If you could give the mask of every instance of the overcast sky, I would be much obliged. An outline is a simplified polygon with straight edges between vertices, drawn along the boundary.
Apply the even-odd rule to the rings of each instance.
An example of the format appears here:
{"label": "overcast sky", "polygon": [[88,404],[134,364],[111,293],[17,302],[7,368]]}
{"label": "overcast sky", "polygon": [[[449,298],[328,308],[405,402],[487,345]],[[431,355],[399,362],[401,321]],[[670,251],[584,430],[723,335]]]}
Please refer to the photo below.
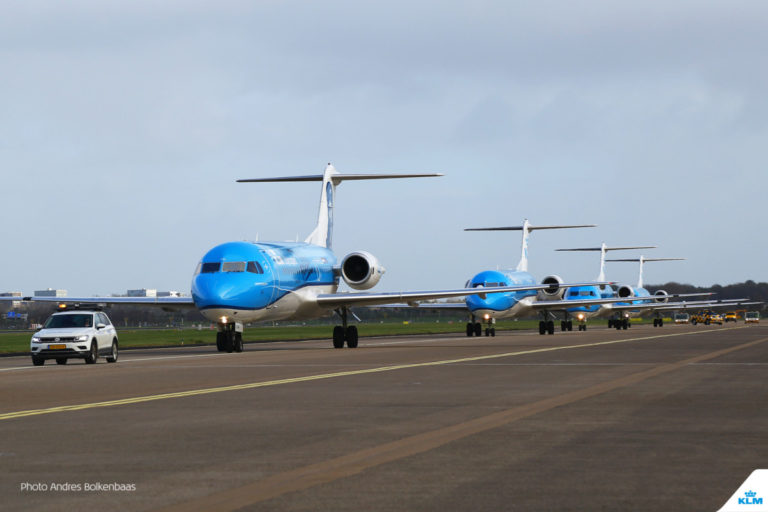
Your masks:
{"label": "overcast sky", "polygon": [[[554,248],[596,245],[659,245],[645,256],[686,257],[688,261],[648,264],[646,282],[677,281],[701,285],[768,280],[764,226],[768,137],[768,2],[756,1],[535,1],[416,2],[391,0],[383,3],[323,1],[181,2],[27,1],[0,5],[0,196],[3,210],[0,291],[64,288],[72,295],[120,293],[131,287],[189,291],[192,272],[206,250],[228,240],[302,240],[315,226],[320,188],[318,184],[236,184],[235,179],[321,172],[328,161],[341,172],[444,172],[445,178],[383,182],[346,182],[338,188],[334,242],[338,257],[358,248],[374,253],[388,270],[378,290],[455,288],[480,270],[515,266],[519,256],[519,233],[464,233],[462,228],[520,224],[526,216],[534,224],[595,223],[599,228],[532,233],[530,271],[539,278],[555,272],[567,280],[594,279],[598,272],[598,254],[556,253]],[[608,278],[634,283],[638,273],[635,264],[609,265]]]}

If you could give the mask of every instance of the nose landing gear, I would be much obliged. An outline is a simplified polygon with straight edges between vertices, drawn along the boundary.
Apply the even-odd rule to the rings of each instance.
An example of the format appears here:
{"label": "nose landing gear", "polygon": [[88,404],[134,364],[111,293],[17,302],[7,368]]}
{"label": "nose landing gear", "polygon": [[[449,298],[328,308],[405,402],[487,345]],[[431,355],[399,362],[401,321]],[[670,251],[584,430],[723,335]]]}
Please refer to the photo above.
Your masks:
{"label": "nose landing gear", "polygon": [[218,329],[216,341],[217,350],[221,352],[225,351],[229,353],[233,352],[242,352],[244,348],[242,336],[243,330],[243,324],[238,322],[233,322],[221,323],[218,323]]}
{"label": "nose landing gear", "polygon": [[470,321],[466,325],[466,333],[467,337],[477,336],[478,337],[482,336],[484,331],[486,337],[487,336],[495,337],[496,333],[495,326],[495,318],[486,318],[487,326],[483,331],[482,323],[477,321],[475,315],[470,315]]}

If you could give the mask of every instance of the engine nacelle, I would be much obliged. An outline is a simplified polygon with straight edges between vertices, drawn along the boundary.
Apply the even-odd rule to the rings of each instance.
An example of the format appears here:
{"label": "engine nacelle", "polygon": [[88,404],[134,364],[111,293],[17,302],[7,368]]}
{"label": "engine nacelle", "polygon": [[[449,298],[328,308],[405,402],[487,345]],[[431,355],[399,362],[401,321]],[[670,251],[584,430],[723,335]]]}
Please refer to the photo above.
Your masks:
{"label": "engine nacelle", "polygon": [[654,293],[654,300],[659,303],[667,303],[669,299],[669,296],[667,292],[663,290],[659,290]]}
{"label": "engine nacelle", "polygon": [[543,300],[561,300],[564,296],[566,290],[562,287],[563,279],[556,275],[548,275],[541,282],[542,285],[549,285],[548,288],[539,291],[539,297]]}
{"label": "engine nacelle", "polygon": [[629,286],[625,285],[623,285],[618,288],[617,292],[617,296],[620,298],[630,298],[635,297],[635,292],[633,288]]}
{"label": "engine nacelle", "polygon": [[378,283],[385,271],[384,267],[380,263],[374,255],[364,251],[360,251],[351,253],[344,257],[341,264],[341,275],[344,281],[353,289],[364,290],[370,289]]}

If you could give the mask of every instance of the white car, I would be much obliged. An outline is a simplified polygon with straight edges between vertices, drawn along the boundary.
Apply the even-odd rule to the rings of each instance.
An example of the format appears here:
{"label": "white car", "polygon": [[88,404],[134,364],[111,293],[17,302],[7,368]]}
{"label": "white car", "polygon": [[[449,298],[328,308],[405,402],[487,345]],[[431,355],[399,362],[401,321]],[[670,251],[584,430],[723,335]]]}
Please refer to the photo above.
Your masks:
{"label": "white car", "polygon": [[43,365],[46,359],[55,359],[57,363],[61,365],[66,364],[69,358],[83,358],[87,364],[94,364],[100,355],[106,356],[106,360],[111,363],[116,362],[118,357],[118,340],[116,331],[107,315],[101,311],[87,310],[70,310],[57,312],[47,319],[42,328],[32,336],[30,346],[32,361],[35,366]]}

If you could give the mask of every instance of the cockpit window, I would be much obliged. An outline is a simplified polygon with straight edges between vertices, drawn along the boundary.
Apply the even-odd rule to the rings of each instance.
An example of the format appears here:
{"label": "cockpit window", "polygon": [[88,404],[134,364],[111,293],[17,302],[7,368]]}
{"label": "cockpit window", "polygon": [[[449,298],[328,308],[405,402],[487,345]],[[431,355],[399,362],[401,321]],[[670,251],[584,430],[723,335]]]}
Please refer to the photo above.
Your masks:
{"label": "cockpit window", "polygon": [[211,263],[203,263],[201,268],[201,272],[204,273],[214,273],[219,271],[221,266],[221,262],[213,262]]}
{"label": "cockpit window", "polygon": [[245,272],[246,263],[244,262],[224,262],[222,265],[222,272]]}
{"label": "cockpit window", "polygon": [[264,273],[263,269],[259,263],[255,261],[249,261],[247,264],[247,271],[253,273],[259,274],[263,274]]}

